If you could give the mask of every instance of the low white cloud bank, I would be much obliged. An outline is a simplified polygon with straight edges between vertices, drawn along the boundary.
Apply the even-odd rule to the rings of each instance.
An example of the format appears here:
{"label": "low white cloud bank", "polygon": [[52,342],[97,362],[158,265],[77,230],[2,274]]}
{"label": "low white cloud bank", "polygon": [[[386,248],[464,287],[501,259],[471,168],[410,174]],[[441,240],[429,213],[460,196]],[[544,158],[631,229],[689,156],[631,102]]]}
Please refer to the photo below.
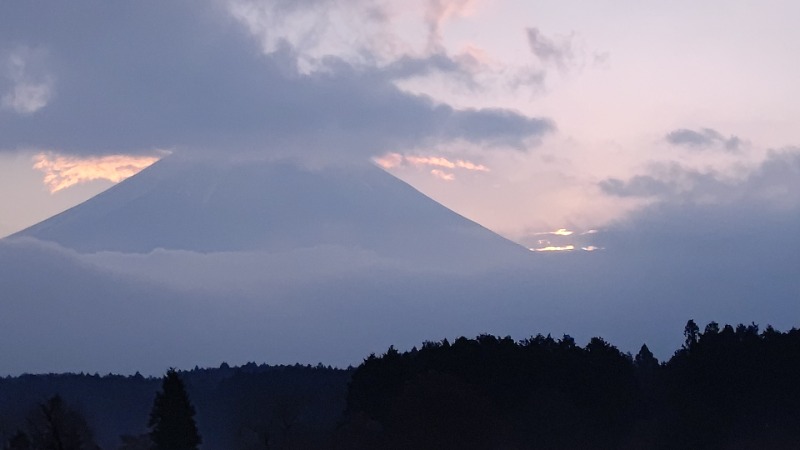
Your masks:
{"label": "low white cloud bank", "polygon": [[[187,367],[247,362],[356,364],[371,352],[380,352],[392,344],[406,349],[425,340],[486,332],[523,338],[536,333],[571,334],[581,343],[598,334],[627,351],[634,351],[644,342],[664,359],[680,346],[685,320],[757,323],[787,330],[800,315],[800,281],[795,273],[800,264],[799,216],[797,206],[761,206],[755,201],[702,205],[665,202],[606,230],[588,235],[597,245],[583,245],[581,251],[528,253],[530,258],[502,265],[435,269],[379,256],[372,252],[339,246],[328,246],[272,252],[198,252],[162,249],[142,254],[115,252],[80,253],[31,239],[0,241],[0,282],[3,287],[4,312],[0,318],[0,339],[8,348],[0,365],[0,374],[68,370],[160,373],[168,366]],[[766,166],[749,180],[753,187],[771,178],[786,165]],[[552,234],[550,238],[578,238]]]}

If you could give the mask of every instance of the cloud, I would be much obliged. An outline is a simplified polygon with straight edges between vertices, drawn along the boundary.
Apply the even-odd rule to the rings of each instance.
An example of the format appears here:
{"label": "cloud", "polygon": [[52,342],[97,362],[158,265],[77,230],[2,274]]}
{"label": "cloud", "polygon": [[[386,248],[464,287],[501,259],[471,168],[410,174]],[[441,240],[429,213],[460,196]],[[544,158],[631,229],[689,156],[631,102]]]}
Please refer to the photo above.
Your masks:
{"label": "cloud", "polygon": [[637,175],[626,181],[616,178],[610,178],[600,182],[599,186],[604,193],[615,196],[622,197],[655,197],[668,195],[674,193],[675,189],[674,184],[669,181],[660,180],[650,175]]}
{"label": "cloud", "polygon": [[442,42],[441,27],[444,22],[449,19],[464,14],[472,9],[476,5],[476,0],[430,0],[427,4],[428,6],[426,11],[425,18],[428,29],[428,48],[433,51],[442,48]]}
{"label": "cloud", "polygon": [[706,204],[760,203],[793,207],[800,204],[800,198],[797,194],[800,190],[800,150],[793,148],[770,151],[765,159],[741,177],[730,177],[713,170],[699,170],[685,167],[677,163],[657,164],[652,166],[648,174],[634,176],[627,180],[612,178],[601,181],[599,186],[603,192],[609,195],[621,197],[650,197],[661,202],[673,203]]}
{"label": "cloud", "polygon": [[[77,155],[143,154],[154,148],[176,148],[180,151],[261,152],[276,156],[307,156],[320,159],[358,161],[390,151],[463,139],[485,147],[504,146],[526,150],[556,128],[550,119],[529,117],[508,109],[457,109],[424,96],[407,93],[395,85],[397,77],[427,70],[461,70],[445,55],[412,56],[391,66],[375,59],[378,50],[361,53],[362,59],[326,52],[326,41],[308,44],[319,48],[314,70],[308,72],[301,67],[306,44],[300,37],[294,42],[278,32],[267,55],[262,40],[229,13],[228,2],[191,2],[184,0],[168,3],[146,0],[130,4],[106,3],[98,5],[87,0],[81,5],[42,5],[26,2],[4,4],[0,16],[0,42],[19,42],[31,48],[46,48],[49,72],[58,82],[58,96],[48,97],[46,109],[30,115],[3,115],[4,131],[0,136],[0,149],[45,148]],[[335,7],[336,1],[285,2],[245,3],[255,8],[271,4],[277,19],[297,13]],[[358,11],[373,22],[361,24],[365,28],[379,24],[381,12],[361,1]],[[27,89],[24,104],[33,109],[44,100],[37,89]],[[323,21],[308,31],[310,37],[325,30]]]}
{"label": "cloud", "polygon": [[716,130],[709,128],[703,128],[696,131],[689,129],[677,129],[669,133],[665,136],[665,140],[672,145],[680,146],[684,146],[695,149],[701,149],[716,146],[728,152],[735,152],[739,151],[743,143],[739,137],[733,136],[726,138]]}
{"label": "cloud", "polygon": [[5,79],[0,81],[0,105],[3,109],[10,110],[22,116],[27,116],[35,113],[45,107],[49,102],[54,94],[54,78],[44,69],[47,53],[44,49],[19,46],[10,51],[0,53],[0,77]]}
{"label": "cloud", "polygon": [[398,153],[391,152],[379,157],[376,157],[374,160],[379,166],[385,169],[391,169],[399,166],[404,163],[405,157]]}
{"label": "cloud", "polygon": [[32,83],[20,82],[14,86],[13,90],[2,97],[2,105],[24,115],[31,114],[39,110],[45,106],[49,100],[51,88],[50,84],[44,83],[36,84]]}
{"label": "cloud", "polygon": [[[402,167],[413,167],[417,168],[426,167],[435,167],[428,172],[435,178],[445,181],[455,181],[456,175],[451,170],[462,170],[474,172],[489,172],[490,170],[487,166],[462,159],[454,159],[452,160],[442,156],[433,156],[403,155],[395,152],[391,152],[379,157],[373,159],[375,163],[384,169],[388,170],[395,169]],[[449,169],[450,171],[442,170]]]}
{"label": "cloud", "polygon": [[406,156],[403,161],[415,166],[437,166],[451,169],[456,168],[465,169],[471,171],[477,171],[488,172],[489,168],[481,164],[477,164],[467,160],[458,159],[453,161],[443,157],[431,156],[427,157],[419,156]]}
{"label": "cloud", "polygon": [[156,162],[160,158],[153,156],[110,155],[99,157],[84,157],[62,156],[51,153],[40,153],[34,156],[34,168],[44,173],[44,182],[51,192],[54,193],[74,185],[95,180],[106,180],[116,183],[132,176]]}
{"label": "cloud", "polygon": [[542,65],[551,65],[562,71],[566,70],[575,63],[576,57],[573,48],[573,36],[552,38],[546,36],[537,28],[534,27],[525,29],[530,49]]}
{"label": "cloud", "polygon": [[279,52],[287,46],[296,49],[298,54],[297,62],[302,72],[307,73],[319,68],[320,60],[329,55],[336,55],[352,63],[365,62],[376,57],[380,58],[387,49],[394,49],[398,44],[392,34],[386,31],[389,1],[381,0],[302,0],[298,1],[274,0],[231,0],[221,2],[233,18],[245,26],[249,33],[255,37],[264,52],[268,54]]}
{"label": "cloud", "polygon": [[720,173],[713,170],[699,170],[687,167],[675,162],[651,164],[648,174],[635,175],[626,181],[616,178],[610,178],[600,182],[599,187],[606,194],[619,197],[628,197],[651,198],[666,201],[685,201],[702,202],[725,194],[736,180],[727,179]]}
{"label": "cloud", "polygon": [[449,168],[455,168],[456,164],[447,159],[443,157],[428,157],[412,156],[408,156],[404,159],[411,164],[416,166],[425,165],[437,166]]}
{"label": "cloud", "polygon": [[[357,364],[363,356],[392,344],[408,348],[434,336],[475,335],[488,329],[525,336],[532,320],[516,316],[509,311],[523,295],[508,290],[505,266],[491,270],[446,272],[426,270],[377,257],[370,252],[338,247],[321,247],[275,254],[259,252],[198,252],[157,250],[147,254],[98,253],[83,254],[32,239],[0,240],[0,263],[9,270],[0,271],[0,281],[5,291],[4,314],[0,318],[0,339],[18,344],[0,360],[0,373],[90,371],[155,374],[170,366],[210,366],[222,360],[242,363],[254,359],[275,364],[322,362],[339,365]],[[564,305],[527,302],[541,324]],[[509,296],[485,302],[500,290]],[[279,340],[291,345],[264,346],[262,342],[275,342]],[[524,290],[515,282],[512,288]]]}
{"label": "cloud", "polygon": [[296,51],[296,64],[300,73],[308,74],[327,70],[326,63],[332,56],[362,70],[379,72],[381,77],[398,81],[442,75],[450,83],[474,90],[483,89],[479,78],[491,74],[495,76],[504,70],[491,67],[491,60],[483,50],[470,43],[455,51],[446,48],[442,40],[442,28],[447,21],[471,13],[477,2],[472,0],[419,0],[408,2],[399,2],[395,0],[323,0],[301,1],[287,5],[284,1],[232,0],[229,4],[232,15],[243,24],[261,44],[265,53],[274,54],[286,46]]}
{"label": "cloud", "polygon": [[455,180],[455,175],[451,173],[438,169],[432,169],[430,172],[433,176],[441,180],[446,181],[451,181]]}
{"label": "cloud", "polygon": [[792,148],[771,152],[767,158],[741,178],[723,180],[714,174],[685,170],[687,179],[701,179],[705,182],[689,185],[681,192],[670,191],[602,232],[595,235],[598,244],[611,250],[618,249],[636,253],[652,251],[688,258],[684,262],[702,274],[714,264],[725,266],[731,263],[725,258],[731,258],[741,264],[742,276],[747,276],[747,271],[773,271],[780,273],[800,262],[800,239],[795,231],[800,225],[800,149]]}

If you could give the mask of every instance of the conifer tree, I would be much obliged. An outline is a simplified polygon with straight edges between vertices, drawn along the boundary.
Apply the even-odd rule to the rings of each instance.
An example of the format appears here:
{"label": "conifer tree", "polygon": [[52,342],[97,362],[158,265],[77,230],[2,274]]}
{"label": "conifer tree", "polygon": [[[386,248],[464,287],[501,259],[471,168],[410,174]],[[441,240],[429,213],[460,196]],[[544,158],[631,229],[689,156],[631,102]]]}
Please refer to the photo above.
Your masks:
{"label": "conifer tree", "polygon": [[190,401],[182,381],[174,369],[170,369],[163,379],[162,390],[156,394],[149,420],[150,434],[155,450],[196,450],[201,442],[201,439],[194,420],[195,410]]}

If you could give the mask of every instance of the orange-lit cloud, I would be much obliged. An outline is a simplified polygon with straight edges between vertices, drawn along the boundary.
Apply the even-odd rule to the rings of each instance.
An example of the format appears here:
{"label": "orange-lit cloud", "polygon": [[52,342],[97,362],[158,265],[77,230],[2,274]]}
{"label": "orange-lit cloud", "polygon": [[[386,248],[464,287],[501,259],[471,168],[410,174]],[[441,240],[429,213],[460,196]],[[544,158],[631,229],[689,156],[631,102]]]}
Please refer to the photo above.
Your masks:
{"label": "orange-lit cloud", "polygon": [[405,161],[415,166],[429,165],[430,166],[436,166],[448,168],[454,168],[456,167],[455,163],[450,161],[446,158],[433,156],[432,157],[410,156],[405,156]]}
{"label": "orange-lit cloud", "polygon": [[434,169],[429,172],[435,177],[445,181],[452,181],[455,179],[455,175],[451,173],[446,172],[439,169]]}
{"label": "orange-lit cloud", "polygon": [[[489,172],[490,170],[487,166],[470,161],[461,159],[453,160],[438,156],[421,156],[413,155],[405,156],[398,153],[388,153],[385,155],[375,159],[375,162],[384,169],[390,169],[404,165],[418,167],[432,167],[450,169],[462,169],[470,171]],[[445,172],[439,169],[435,169],[430,172],[439,178],[451,181],[455,176],[451,173]],[[444,178],[441,174],[447,174],[453,178]]]}
{"label": "orange-lit cloud", "polygon": [[74,185],[95,180],[108,180],[114,182],[119,182],[135,174],[156,162],[160,158],[152,156],[141,156],[115,155],[96,157],[61,156],[53,153],[40,153],[34,156],[34,168],[44,173],[44,183],[52,194]]}
{"label": "orange-lit cloud", "polygon": [[489,172],[489,168],[481,164],[476,164],[473,162],[462,159],[458,159],[454,161],[448,159],[440,156],[403,156],[404,161],[414,166],[432,166],[445,167],[449,169],[454,169],[456,168],[470,170],[478,172]]}
{"label": "orange-lit cloud", "polygon": [[381,167],[385,169],[390,169],[402,165],[404,158],[401,154],[397,153],[388,153],[381,157],[375,158],[375,162]]}
{"label": "orange-lit cloud", "polygon": [[582,247],[582,250],[587,251],[596,251],[601,250],[604,248],[591,245],[584,247]]}

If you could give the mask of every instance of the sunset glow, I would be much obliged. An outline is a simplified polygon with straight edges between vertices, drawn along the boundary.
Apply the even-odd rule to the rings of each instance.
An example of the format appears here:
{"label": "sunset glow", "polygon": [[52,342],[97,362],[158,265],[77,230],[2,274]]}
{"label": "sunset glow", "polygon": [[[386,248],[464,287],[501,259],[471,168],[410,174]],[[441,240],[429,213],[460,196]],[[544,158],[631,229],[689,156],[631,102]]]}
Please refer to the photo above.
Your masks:
{"label": "sunset glow", "polygon": [[490,170],[487,166],[463,159],[451,160],[447,158],[439,156],[425,156],[411,155],[407,156],[397,153],[389,153],[375,159],[375,162],[381,167],[385,169],[390,169],[405,165],[416,167],[438,167],[450,169],[462,169],[470,171],[489,172]]}
{"label": "sunset glow", "polygon": [[[574,234],[574,232],[566,229],[564,228],[560,228],[560,229],[553,231],[541,232],[533,234],[536,235],[548,235],[565,236],[569,236],[573,234]],[[589,234],[587,233],[582,233],[585,234]]]}
{"label": "sunset glow", "polygon": [[[398,405],[334,417],[332,408],[312,409],[281,444],[387,447],[398,439],[407,447],[530,448],[544,439],[551,447],[676,447],[655,432],[675,437],[684,448],[697,448],[707,441],[730,447],[800,441],[800,430],[773,428],[777,415],[733,420],[747,429],[722,430],[716,400],[703,406],[712,428],[686,420],[686,411],[655,411],[628,424],[620,421],[642,408],[629,394],[640,374],[674,372],[668,358],[694,357],[704,322],[744,326],[747,348],[800,326],[800,132],[800,1],[728,2],[534,2],[527,0],[378,0],[0,1],[0,343],[0,390],[12,374],[98,373],[156,375],[173,366],[194,380],[202,364],[258,365],[324,364],[340,382],[370,354],[388,348],[404,351],[432,339],[508,339],[553,335],[540,342],[597,351],[635,371],[631,386],[608,392],[612,417],[596,422],[603,409],[548,389],[543,405],[567,421],[529,430],[530,417],[550,419],[547,411],[515,409],[518,418],[495,410],[496,400],[470,392],[453,405],[481,412],[476,429],[450,440],[418,412],[417,396],[461,383],[446,377],[407,378]],[[244,417],[226,399],[220,412],[197,411],[205,446],[228,448],[256,445],[273,429],[268,416]],[[25,436],[39,438],[40,388],[24,401],[0,402],[0,450]],[[108,420],[90,411],[82,411],[104,448],[122,445],[150,446],[142,418]],[[389,425],[371,413],[402,411],[411,415]],[[322,397],[344,406],[342,385]],[[785,424],[795,425],[800,409],[790,409]],[[416,440],[432,429],[433,446]],[[694,337],[676,351],[687,328]],[[664,392],[650,385],[643,400]],[[83,394],[63,391],[65,401]],[[667,385],[682,393],[693,386]],[[550,431],[567,430],[563,440]]]}
{"label": "sunset glow", "polygon": [[35,155],[33,168],[45,173],[43,181],[52,194],[77,184],[84,183],[95,180],[106,180],[116,183],[136,174],[156,162],[160,158],[152,156],[113,155],[98,157],[85,157],[63,156],[52,153],[40,153]]}
{"label": "sunset glow", "polygon": [[534,248],[530,249],[531,251],[540,252],[550,252],[567,251],[571,251],[575,249],[576,248],[572,245],[569,245],[565,246],[550,246],[539,248]]}

